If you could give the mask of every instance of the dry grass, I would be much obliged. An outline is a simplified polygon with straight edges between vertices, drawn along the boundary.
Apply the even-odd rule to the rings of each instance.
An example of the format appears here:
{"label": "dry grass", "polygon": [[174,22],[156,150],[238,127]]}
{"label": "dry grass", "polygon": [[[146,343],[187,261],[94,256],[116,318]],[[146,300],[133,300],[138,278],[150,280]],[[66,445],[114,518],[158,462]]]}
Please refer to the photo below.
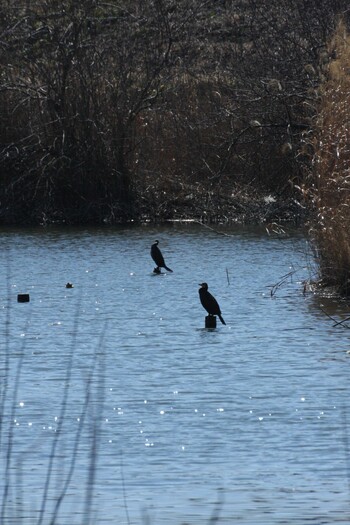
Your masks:
{"label": "dry grass", "polygon": [[334,286],[343,294],[348,295],[350,291],[350,145],[349,137],[350,121],[350,39],[344,23],[340,22],[334,36],[329,45],[329,55],[332,59],[327,68],[325,80],[321,88],[320,99],[320,112],[316,124],[317,136],[314,143],[315,192],[314,197],[317,213],[313,231],[319,256],[322,281],[326,286]]}

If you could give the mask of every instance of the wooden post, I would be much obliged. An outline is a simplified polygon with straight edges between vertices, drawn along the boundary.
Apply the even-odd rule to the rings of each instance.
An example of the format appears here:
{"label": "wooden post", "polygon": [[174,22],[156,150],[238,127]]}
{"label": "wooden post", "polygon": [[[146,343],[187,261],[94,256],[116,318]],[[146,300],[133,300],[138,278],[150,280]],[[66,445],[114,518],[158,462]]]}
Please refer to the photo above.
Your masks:
{"label": "wooden post", "polygon": [[214,315],[209,315],[205,317],[205,328],[216,328],[216,316]]}
{"label": "wooden post", "polygon": [[31,301],[30,300],[30,298],[29,294],[18,294],[17,299],[17,301],[22,303],[27,302]]}

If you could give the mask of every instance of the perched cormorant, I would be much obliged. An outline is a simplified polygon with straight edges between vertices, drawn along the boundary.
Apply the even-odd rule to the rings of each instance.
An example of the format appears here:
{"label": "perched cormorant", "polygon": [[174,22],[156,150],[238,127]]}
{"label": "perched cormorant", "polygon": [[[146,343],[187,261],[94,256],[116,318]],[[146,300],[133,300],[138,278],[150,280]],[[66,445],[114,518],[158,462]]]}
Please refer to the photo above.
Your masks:
{"label": "perched cormorant", "polygon": [[211,293],[209,293],[208,288],[208,283],[201,283],[200,285],[199,294],[201,303],[204,308],[208,313],[208,314],[212,316],[217,315],[219,318],[222,324],[226,324],[221,314],[221,311],[218,303]]}
{"label": "perched cormorant", "polygon": [[157,266],[154,270],[154,273],[161,273],[159,268],[163,268],[166,270],[170,272],[172,272],[172,270],[168,267],[165,264],[164,258],[159,248],[158,247],[159,242],[157,239],[151,247],[151,256]]}

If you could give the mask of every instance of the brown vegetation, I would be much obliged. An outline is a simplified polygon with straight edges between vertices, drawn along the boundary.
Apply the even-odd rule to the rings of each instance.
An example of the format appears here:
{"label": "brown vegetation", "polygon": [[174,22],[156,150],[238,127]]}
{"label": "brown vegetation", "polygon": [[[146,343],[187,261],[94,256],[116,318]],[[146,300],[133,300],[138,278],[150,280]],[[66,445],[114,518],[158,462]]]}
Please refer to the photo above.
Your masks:
{"label": "brown vegetation", "polygon": [[335,25],[336,16],[347,8],[345,0],[273,0],[266,2],[251,0],[156,0],[149,2],[134,0],[105,3],[96,0],[74,1],[40,0],[36,2],[6,0],[0,8],[0,114],[0,222],[5,223],[48,223],[52,222],[83,223],[114,222],[131,219],[198,218],[256,220],[256,209],[266,213],[264,197],[273,191],[275,201],[291,202],[286,214],[274,205],[273,220],[280,215],[288,218],[296,212],[294,186],[300,182],[304,158],[300,153],[301,138],[315,113],[320,71],[320,53],[328,60],[325,44]]}
{"label": "brown vegetation", "polygon": [[316,216],[312,226],[312,231],[315,241],[315,245],[319,259],[322,284],[326,286],[334,286],[341,294],[350,295],[350,146],[349,139],[350,117],[350,37],[342,20],[338,26],[329,46],[329,53],[333,58],[326,69],[324,82],[320,90],[320,111],[315,124],[316,132],[316,137],[313,144],[314,154],[313,166],[314,170],[314,183],[312,195],[316,211]]}

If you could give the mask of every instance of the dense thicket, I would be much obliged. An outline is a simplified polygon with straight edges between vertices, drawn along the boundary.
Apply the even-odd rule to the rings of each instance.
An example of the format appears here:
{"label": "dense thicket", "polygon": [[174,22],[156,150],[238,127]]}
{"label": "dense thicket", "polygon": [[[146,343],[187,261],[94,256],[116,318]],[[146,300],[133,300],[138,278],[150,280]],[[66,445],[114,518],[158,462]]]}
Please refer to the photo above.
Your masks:
{"label": "dense thicket", "polygon": [[327,287],[332,286],[343,295],[350,295],[350,150],[349,136],[350,118],[350,38],[345,25],[342,21],[329,44],[329,53],[332,59],[325,70],[325,77],[320,89],[319,111],[314,125],[315,131],[312,142],[313,160],[312,184],[308,184],[308,194],[311,198],[316,211],[315,219],[312,223],[312,231],[319,262],[321,283]]}
{"label": "dense thicket", "polygon": [[105,3],[99,0],[25,0],[3,0],[0,7],[0,221],[5,222],[110,222],[145,216],[173,216],[179,207],[192,213],[198,194],[204,190],[208,207],[212,196],[231,195],[244,185],[262,186],[280,193],[292,191],[290,181],[299,182],[304,157],[299,145],[315,113],[322,63],[329,59],[326,43],[339,15],[347,9],[345,0],[210,0],[123,0]]}

